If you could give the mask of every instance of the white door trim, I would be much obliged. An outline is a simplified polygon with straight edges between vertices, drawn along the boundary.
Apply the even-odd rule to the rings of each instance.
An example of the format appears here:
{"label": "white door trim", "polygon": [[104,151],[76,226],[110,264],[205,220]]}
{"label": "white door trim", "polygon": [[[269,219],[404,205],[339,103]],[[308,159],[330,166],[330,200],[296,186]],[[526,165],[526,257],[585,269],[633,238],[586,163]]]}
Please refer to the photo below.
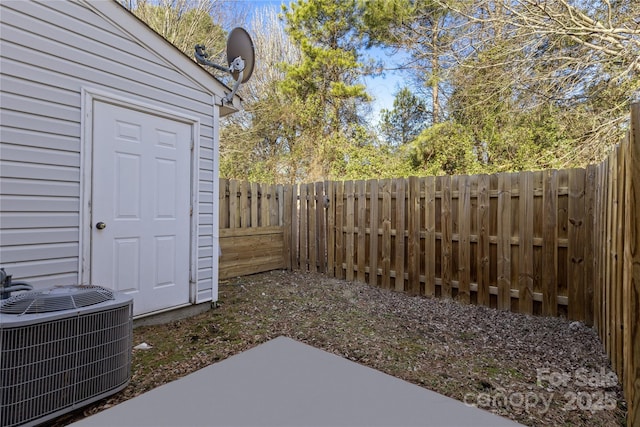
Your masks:
{"label": "white door trim", "polygon": [[91,277],[91,243],[92,219],[91,212],[92,188],[93,104],[98,101],[142,112],[164,117],[191,125],[192,142],[190,171],[191,177],[191,208],[192,212],[190,222],[189,298],[191,303],[195,303],[195,297],[197,293],[197,269],[198,193],[198,182],[200,139],[200,120],[196,117],[124,96],[95,88],[83,87],[81,91],[81,133],[80,156],[81,160],[80,169],[81,182],[80,201],[79,262],[79,283],[88,285]]}

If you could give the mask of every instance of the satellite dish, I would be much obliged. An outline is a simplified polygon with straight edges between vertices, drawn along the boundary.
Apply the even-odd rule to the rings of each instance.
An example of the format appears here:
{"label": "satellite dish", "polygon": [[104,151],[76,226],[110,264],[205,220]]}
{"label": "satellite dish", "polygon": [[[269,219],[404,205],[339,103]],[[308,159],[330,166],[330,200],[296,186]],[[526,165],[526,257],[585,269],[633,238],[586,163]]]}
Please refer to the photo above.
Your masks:
{"label": "satellite dish", "polygon": [[[251,76],[253,72],[255,61],[255,56],[253,43],[248,33],[242,28],[239,27],[232,30],[227,41],[227,60],[230,65],[240,57],[244,62],[244,69],[241,83],[247,82]],[[237,82],[240,74],[240,71],[232,71],[232,76]]]}
{"label": "satellite dish", "polygon": [[226,50],[228,67],[221,66],[206,59],[208,56],[204,45],[195,45],[195,56],[198,63],[213,67],[219,70],[230,73],[235,82],[232,91],[223,99],[223,103],[232,103],[233,97],[242,83],[247,82],[252,75],[255,63],[255,55],[253,42],[247,31],[239,27],[232,30],[227,40]]}

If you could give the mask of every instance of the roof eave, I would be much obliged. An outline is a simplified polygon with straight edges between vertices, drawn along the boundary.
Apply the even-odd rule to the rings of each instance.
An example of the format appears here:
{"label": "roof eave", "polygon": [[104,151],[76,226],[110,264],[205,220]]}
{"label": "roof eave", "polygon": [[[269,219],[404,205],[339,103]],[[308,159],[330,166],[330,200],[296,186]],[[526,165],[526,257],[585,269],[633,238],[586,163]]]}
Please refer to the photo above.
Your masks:
{"label": "roof eave", "polygon": [[220,116],[225,116],[241,110],[241,97],[235,95],[231,104],[223,104],[222,99],[232,90],[211,74],[171,43],[155,31],[116,0],[106,1],[97,1],[81,0],[85,5],[144,45],[148,50],[153,52],[169,64],[173,66],[182,74],[203,90],[212,94],[220,108]]}

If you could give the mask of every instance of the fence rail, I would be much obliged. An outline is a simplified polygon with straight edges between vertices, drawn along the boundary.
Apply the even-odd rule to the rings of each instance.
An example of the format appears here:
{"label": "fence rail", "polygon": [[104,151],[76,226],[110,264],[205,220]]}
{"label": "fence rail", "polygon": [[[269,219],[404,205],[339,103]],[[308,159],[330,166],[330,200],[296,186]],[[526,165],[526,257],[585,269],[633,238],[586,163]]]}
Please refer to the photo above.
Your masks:
{"label": "fence rail", "polygon": [[565,317],[595,326],[623,387],[629,410],[628,426],[640,426],[640,104],[632,105],[630,134],[602,163],[578,169],[467,176],[452,176],[337,182],[330,181],[305,184],[277,186],[220,180],[220,205],[221,278],[282,268],[321,272],[332,276],[419,295],[444,297],[516,312]]}

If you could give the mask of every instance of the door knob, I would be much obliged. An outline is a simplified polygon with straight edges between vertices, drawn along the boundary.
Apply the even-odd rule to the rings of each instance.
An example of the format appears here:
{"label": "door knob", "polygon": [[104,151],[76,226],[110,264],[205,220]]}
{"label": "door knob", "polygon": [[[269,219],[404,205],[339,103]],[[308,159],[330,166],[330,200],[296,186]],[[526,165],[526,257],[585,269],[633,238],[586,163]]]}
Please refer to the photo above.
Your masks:
{"label": "door knob", "polygon": [[97,222],[95,226],[97,230],[102,230],[106,228],[106,223],[102,222]]}

